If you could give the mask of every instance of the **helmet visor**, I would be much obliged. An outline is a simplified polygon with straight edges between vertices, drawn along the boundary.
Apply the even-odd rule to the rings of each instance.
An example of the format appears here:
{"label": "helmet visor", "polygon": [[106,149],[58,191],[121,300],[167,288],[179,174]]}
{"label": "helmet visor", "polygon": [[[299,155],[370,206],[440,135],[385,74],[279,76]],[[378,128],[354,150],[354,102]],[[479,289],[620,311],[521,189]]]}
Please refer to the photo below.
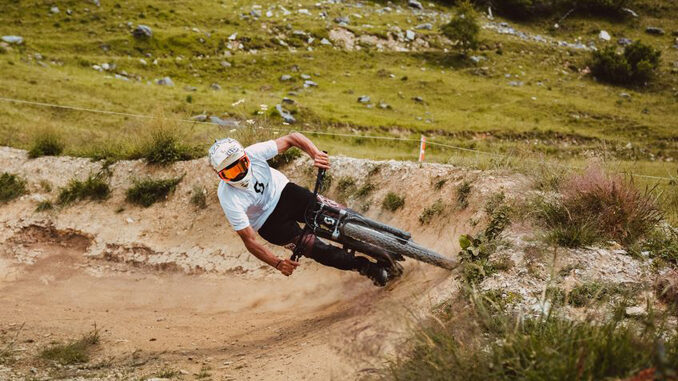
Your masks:
{"label": "helmet visor", "polygon": [[225,181],[237,181],[243,178],[247,173],[250,163],[249,158],[245,155],[239,159],[222,170],[218,172],[220,178]]}

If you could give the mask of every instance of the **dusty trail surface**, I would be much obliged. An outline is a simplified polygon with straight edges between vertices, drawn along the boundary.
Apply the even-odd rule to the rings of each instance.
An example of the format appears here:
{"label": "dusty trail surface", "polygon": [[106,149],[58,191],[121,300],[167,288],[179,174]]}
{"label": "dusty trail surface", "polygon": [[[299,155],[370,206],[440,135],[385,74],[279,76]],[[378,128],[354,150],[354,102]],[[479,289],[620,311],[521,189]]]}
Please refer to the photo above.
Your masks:
{"label": "dusty trail surface", "polygon": [[[261,264],[247,252],[227,225],[214,193],[216,185],[203,160],[178,163],[169,167],[149,167],[140,162],[119,162],[110,167],[113,193],[108,201],[80,203],[45,213],[33,212],[38,201],[55,198],[56,191],[74,177],[82,179],[101,170],[101,165],[84,159],[62,157],[28,160],[23,151],[0,147],[0,165],[7,171],[27,177],[30,194],[0,207],[0,336],[7,343],[13,336],[17,362],[0,366],[0,379],[29,376],[67,378],[139,379],[175,369],[179,378],[190,379],[207,374],[216,379],[355,379],[369,374],[385,354],[391,353],[408,328],[411,313],[423,312],[456,289],[453,273],[408,260],[404,279],[385,289],[378,289],[360,275],[322,267],[307,259],[294,275],[287,279]],[[334,185],[342,178],[354,177],[356,189],[370,182],[375,190],[362,198],[333,188],[329,194],[377,219],[413,231],[415,240],[449,256],[456,252],[456,236],[471,229],[466,222],[479,212],[472,207],[460,213],[450,206],[434,223],[422,226],[417,219],[423,209],[439,198],[452,205],[456,185],[470,178],[477,189],[469,202],[476,205],[486,195],[501,189],[518,191],[524,179],[445,166],[335,158],[332,173]],[[56,366],[36,358],[41,349],[53,342],[73,340],[90,331],[95,323],[102,337],[88,364],[77,366]],[[124,193],[134,178],[179,176],[187,175],[168,200],[143,209],[124,202]],[[314,177],[308,161],[301,159],[281,170],[294,181],[307,186]],[[379,208],[387,191],[401,192],[406,198],[405,208],[391,214]],[[189,202],[195,184],[208,189],[208,208],[199,210]],[[404,178],[416,179],[404,190],[401,185]],[[435,191],[433,184],[445,178],[446,184]],[[273,248],[280,255],[290,255],[281,249]],[[51,182],[50,193],[43,181]]]}

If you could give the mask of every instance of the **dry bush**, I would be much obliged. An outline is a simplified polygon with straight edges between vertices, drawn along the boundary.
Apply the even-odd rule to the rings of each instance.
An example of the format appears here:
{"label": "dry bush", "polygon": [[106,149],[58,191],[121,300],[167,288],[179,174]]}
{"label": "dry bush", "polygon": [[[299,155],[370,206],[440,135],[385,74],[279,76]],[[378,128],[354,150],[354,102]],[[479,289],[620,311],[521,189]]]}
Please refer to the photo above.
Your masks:
{"label": "dry bush", "polygon": [[[540,206],[541,216],[553,233],[557,235],[555,241],[568,246],[579,246],[591,243],[595,240],[610,239],[626,244],[631,244],[654,229],[664,216],[657,206],[656,197],[649,188],[644,191],[637,190],[632,180],[626,180],[618,175],[607,174],[599,166],[591,166],[582,173],[571,176],[561,186],[562,197],[557,201],[543,202]],[[574,233],[578,237],[568,237]],[[582,240],[582,235],[588,239]]]}
{"label": "dry bush", "polygon": [[678,270],[673,269],[668,271],[662,275],[658,277],[655,283],[655,290],[656,294],[659,299],[673,307],[678,309]]}

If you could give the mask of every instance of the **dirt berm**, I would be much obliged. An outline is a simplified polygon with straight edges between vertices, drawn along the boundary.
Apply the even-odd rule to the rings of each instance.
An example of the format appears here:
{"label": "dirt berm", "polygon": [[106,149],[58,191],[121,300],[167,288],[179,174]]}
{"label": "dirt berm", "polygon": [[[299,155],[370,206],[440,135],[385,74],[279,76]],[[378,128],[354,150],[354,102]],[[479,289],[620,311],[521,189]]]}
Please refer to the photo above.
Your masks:
{"label": "dirt berm", "polygon": [[[455,273],[407,260],[405,278],[382,290],[356,273],[342,272],[320,266],[307,258],[293,275],[287,279],[251,256],[228,225],[215,195],[217,180],[204,159],[177,163],[166,167],[149,166],[140,161],[120,161],[110,166],[112,195],[104,202],[82,202],[45,212],[35,212],[39,200],[55,200],[59,190],[73,178],[82,179],[101,170],[102,164],[82,158],[48,157],[29,160],[25,151],[0,147],[0,168],[27,178],[29,194],[0,207],[0,327],[6,335],[18,331],[18,365],[0,365],[0,378],[55,374],[113,379],[137,379],[170,368],[191,379],[202,371],[217,379],[354,379],[368,374],[407,337],[412,316],[421,315],[457,290]],[[412,232],[415,240],[445,255],[456,256],[458,234],[475,231],[469,221],[479,218],[486,197],[500,190],[518,195],[527,183],[521,176],[469,170],[446,165],[388,161],[384,162],[334,157],[330,195],[369,216]],[[34,357],[49,343],[74,339],[91,330],[95,322],[102,337],[89,365],[55,370]],[[125,193],[135,179],[172,177],[186,175],[166,201],[144,208],[125,203]],[[303,158],[280,169],[293,181],[308,186],[315,175],[309,161]],[[405,197],[405,206],[394,213],[382,210],[382,201],[389,190]],[[456,187],[464,181],[473,183],[468,209],[458,209]],[[195,185],[207,188],[207,208],[199,209],[190,202]],[[420,224],[419,215],[439,199],[445,207],[426,224]],[[356,183],[342,192],[336,191],[342,177],[352,177]],[[357,191],[367,183],[374,185],[372,192]],[[289,255],[285,250],[272,247],[279,256]]]}

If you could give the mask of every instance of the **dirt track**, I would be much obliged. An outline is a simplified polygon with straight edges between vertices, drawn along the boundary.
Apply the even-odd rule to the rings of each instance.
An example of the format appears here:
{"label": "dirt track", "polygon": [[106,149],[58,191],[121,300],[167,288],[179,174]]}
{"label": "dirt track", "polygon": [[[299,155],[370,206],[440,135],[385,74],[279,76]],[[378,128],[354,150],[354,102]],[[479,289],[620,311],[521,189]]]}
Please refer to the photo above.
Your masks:
{"label": "dirt track", "polygon": [[[113,197],[104,203],[83,203],[48,213],[34,213],[36,199],[55,197],[40,187],[40,180],[50,180],[54,189],[65,184],[72,175],[82,178],[100,167],[84,159],[67,158],[26,160],[24,151],[0,148],[0,163],[6,171],[18,173],[29,179],[30,195],[1,207],[0,240],[0,328],[7,339],[25,323],[18,340],[23,360],[2,375],[26,374],[33,365],[41,375],[47,365],[31,358],[48,342],[76,338],[92,329],[94,322],[102,331],[102,343],[90,363],[104,365],[99,369],[62,369],[51,375],[82,375],[116,378],[138,378],[168,368],[183,370],[187,380],[204,368],[216,379],[354,379],[369,374],[405,335],[413,312],[418,315],[457,289],[449,272],[408,260],[404,279],[386,289],[379,289],[355,273],[345,273],[322,267],[307,259],[291,278],[283,278],[251,257],[227,226],[213,191],[216,185],[203,160],[179,163],[169,168],[149,168],[139,162],[119,162],[112,167]],[[416,240],[448,255],[455,252],[456,236],[469,230],[466,221],[476,213],[473,207],[461,214],[450,209],[436,223],[422,228],[416,220],[422,209],[439,197],[452,203],[455,185],[467,178],[475,181],[472,205],[503,186],[516,192],[522,180],[514,177],[490,176],[447,166],[389,162],[385,164],[337,157],[333,174],[335,179],[349,174],[359,179],[378,166],[370,180],[378,189],[365,200],[348,200],[350,206],[370,206],[366,214],[412,231]],[[188,173],[174,195],[165,202],[144,210],[124,203],[124,191],[135,177],[150,175],[163,177]],[[406,192],[406,208],[394,215],[379,208],[386,191],[403,191],[400,183],[405,176],[417,179]],[[193,184],[203,184],[210,190],[207,210],[197,210],[188,202]],[[309,182],[308,162],[301,160],[282,170],[299,183]],[[449,182],[434,195],[431,184],[444,176]],[[39,176],[27,176],[40,170]]]}

